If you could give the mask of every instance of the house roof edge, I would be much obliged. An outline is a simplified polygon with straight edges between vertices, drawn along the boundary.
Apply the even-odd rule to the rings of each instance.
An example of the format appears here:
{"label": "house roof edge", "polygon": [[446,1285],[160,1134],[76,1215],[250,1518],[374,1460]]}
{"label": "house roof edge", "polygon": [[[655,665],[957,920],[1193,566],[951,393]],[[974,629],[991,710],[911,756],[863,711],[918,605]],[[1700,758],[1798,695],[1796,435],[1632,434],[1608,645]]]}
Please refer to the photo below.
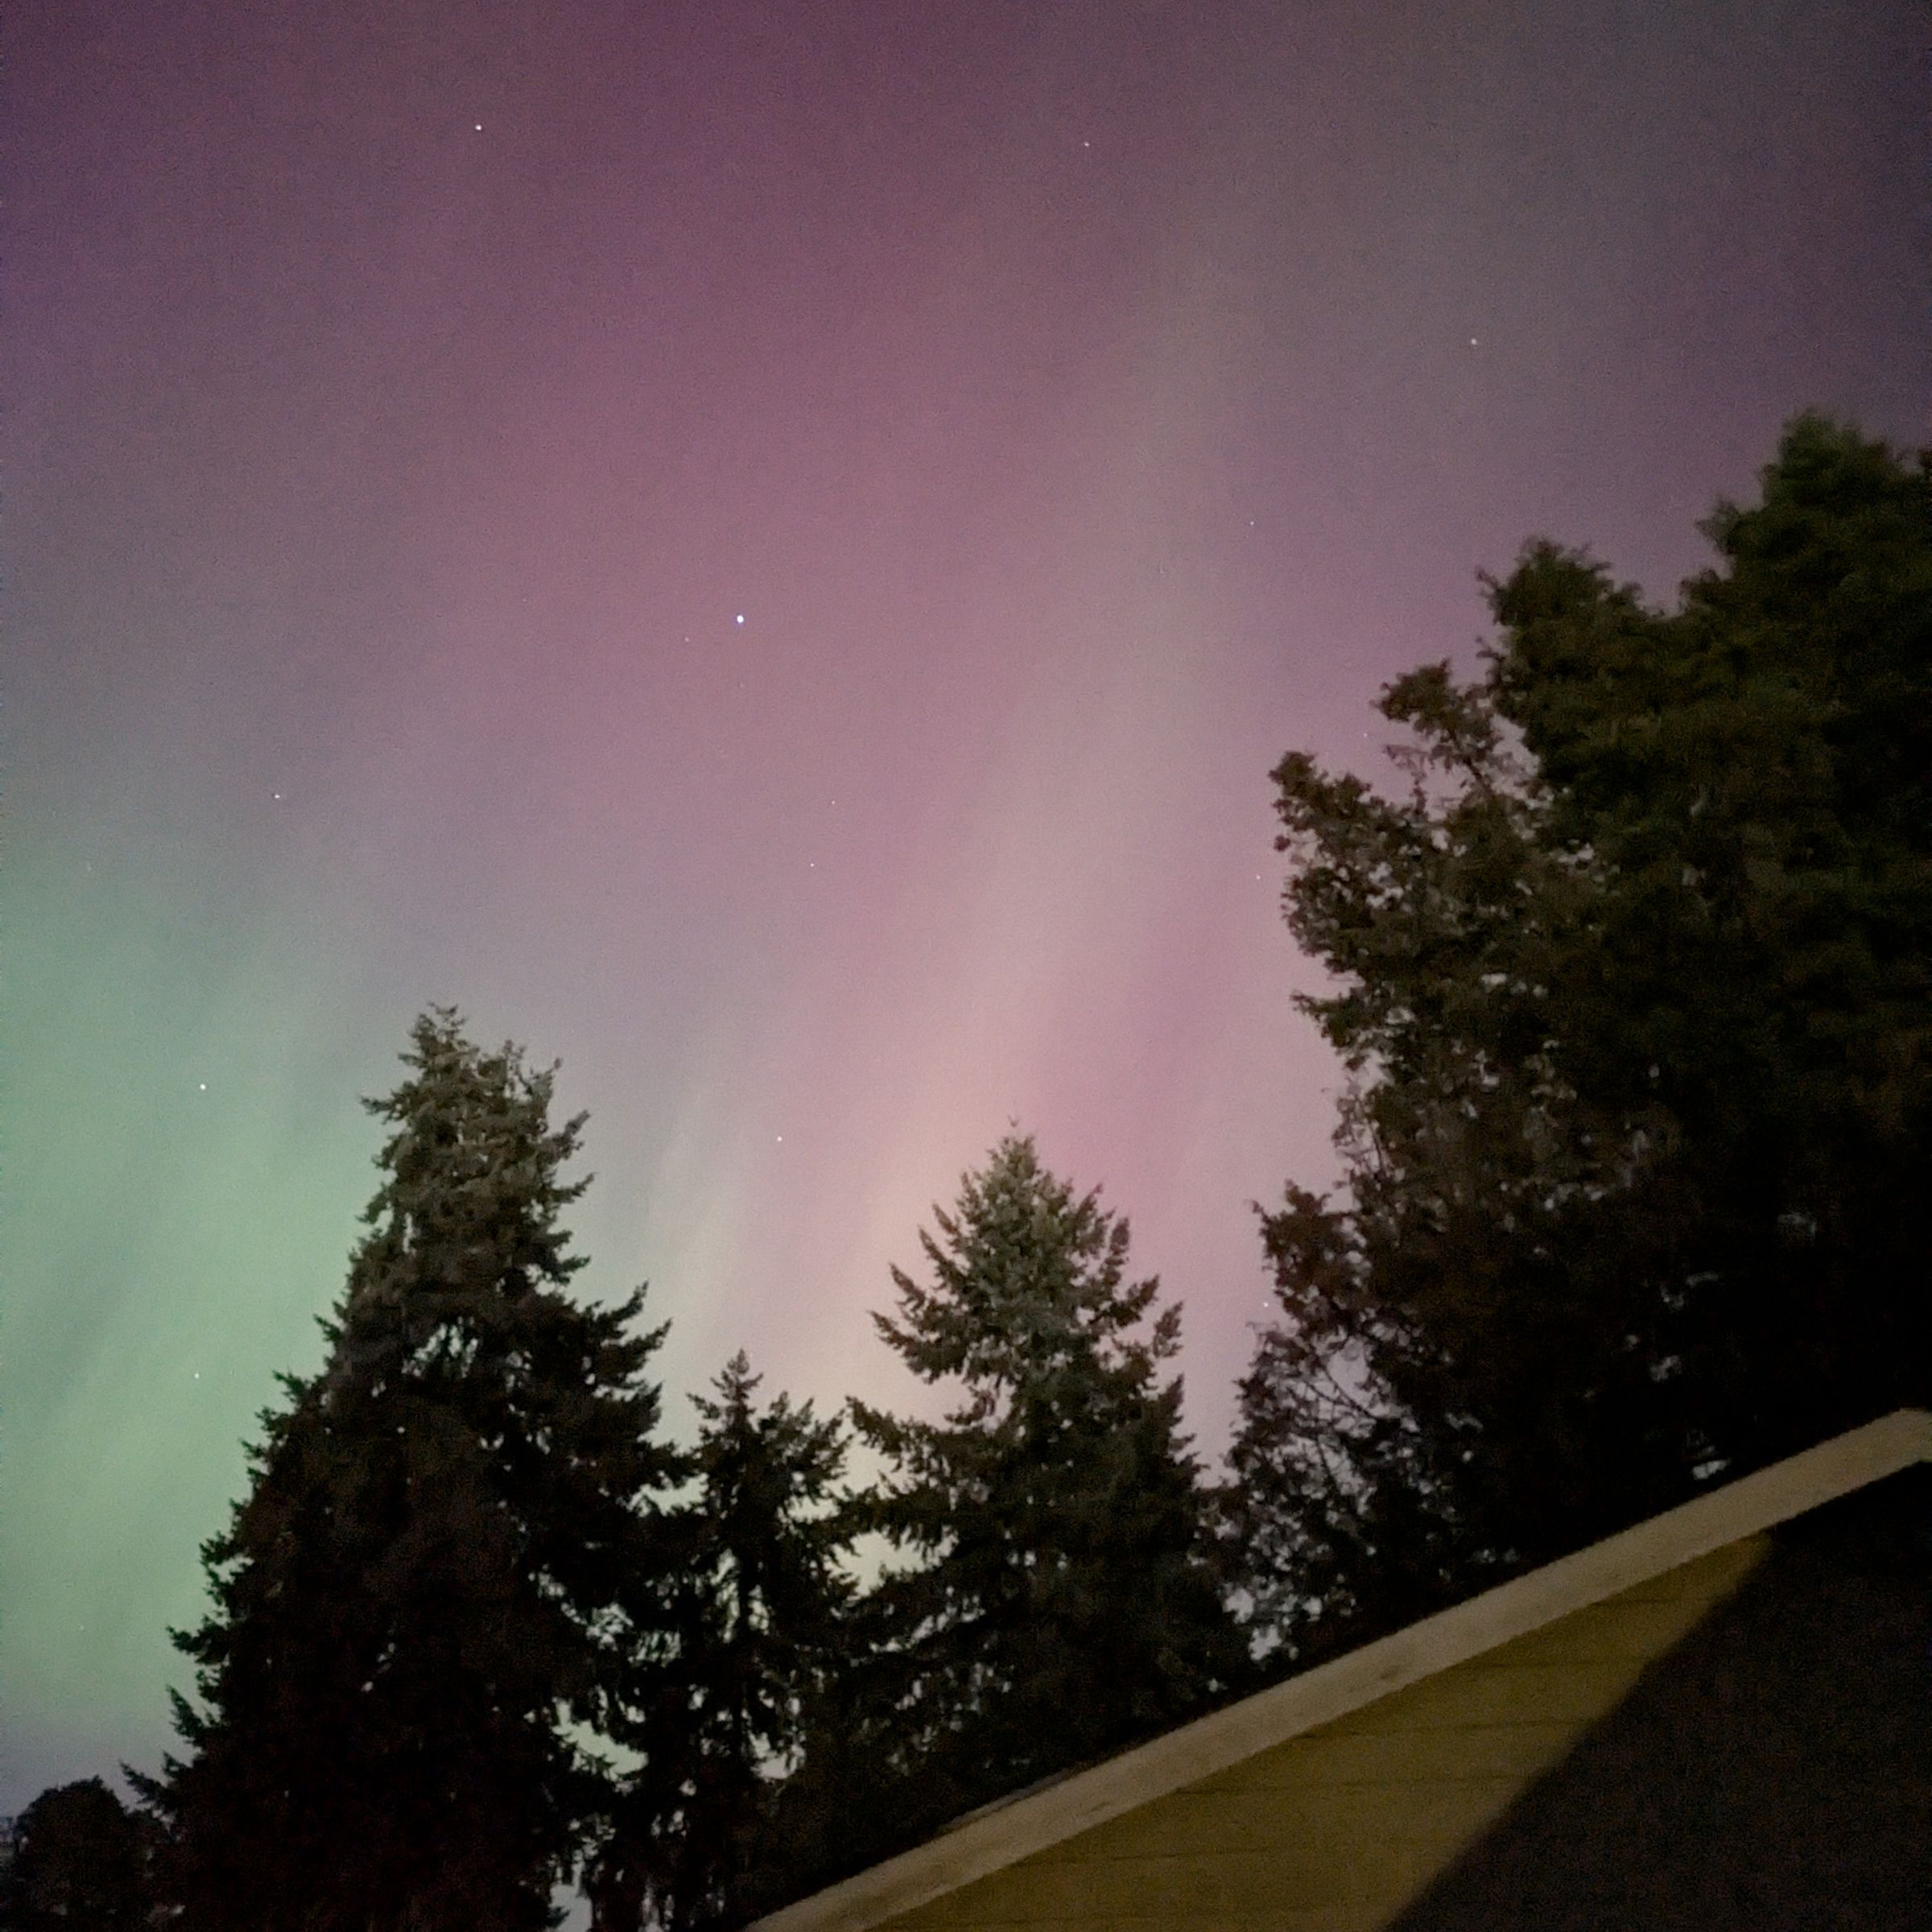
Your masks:
{"label": "house roof edge", "polygon": [[1932,1457],[1932,1412],[1902,1409],[1791,1456],[1093,1765],[974,1814],[931,1839],[756,1922],[753,1932],[867,1932],[867,1929],[1294,1736],[1741,1539],[1761,1533]]}

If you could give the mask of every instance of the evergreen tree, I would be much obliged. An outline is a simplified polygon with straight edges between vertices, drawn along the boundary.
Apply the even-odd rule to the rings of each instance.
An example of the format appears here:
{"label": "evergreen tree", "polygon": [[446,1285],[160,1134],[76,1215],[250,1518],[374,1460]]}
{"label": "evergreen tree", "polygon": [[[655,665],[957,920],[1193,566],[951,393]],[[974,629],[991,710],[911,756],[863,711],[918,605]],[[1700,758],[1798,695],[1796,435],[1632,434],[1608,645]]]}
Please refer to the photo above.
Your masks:
{"label": "evergreen tree", "polygon": [[1575,972],[1574,1083],[1603,1113],[1657,1120],[1646,1209],[1666,1203],[1682,1231],[1668,1256],[1699,1436],[1731,1466],[1757,1463],[1932,1392],[1932,1319],[1917,1211],[1932,1158],[1932,452],[1913,464],[1850,429],[1809,415],[1789,427],[1755,506],[1720,505],[1705,527],[1721,562],[1687,584],[1680,610],[1657,618],[1588,560],[1538,546],[1495,599],[1507,643],[1492,671],[1496,708],[1519,732],[1549,790],[1548,841],[1563,853],[1587,852],[1607,878],[1588,970]]}
{"label": "evergreen tree", "polygon": [[1262,1623],[1301,1656],[1678,1501],[1703,1478],[1756,1464],[1932,1391],[1932,1324],[1913,1210],[1932,1137],[1932,486],[1885,447],[1809,417],[1789,429],[1754,508],[1723,506],[1707,527],[1720,559],[1663,613],[1587,556],[1538,543],[1489,595],[1501,634],[1474,685],[1435,665],[1395,681],[1380,708],[1409,730],[1407,797],[1391,799],[1294,753],[1277,769],[1290,929],[1335,978],[1336,991],[1304,1001],[1352,1071],[1339,1134],[1348,1187],[1335,1205],[1294,1187],[1264,1226],[1284,1319],[1264,1339],[1243,1391],[1229,1531]]}
{"label": "evergreen tree", "polygon": [[0,1876],[0,1925],[12,1932],[138,1932],[149,1922],[151,1831],[149,1821],[129,1810],[99,1778],[90,1778],[43,1791],[13,1823],[9,1855]]}
{"label": "evergreen tree", "polygon": [[697,1493],[667,1519],[667,1662],[630,1739],[645,1761],[635,1792],[600,1856],[593,1885],[599,1929],[657,1925],[679,1932],[743,1922],[778,1884],[778,1808],[786,1774],[795,1769],[836,1664],[852,1586],[841,1566],[856,1526],[851,1496],[840,1483],[846,1450],[841,1424],[782,1395],[761,1407],[748,1356],[740,1351],[714,1381],[715,1397],[693,1396],[702,1425],[694,1457]]}
{"label": "evergreen tree", "polygon": [[659,1397],[642,1373],[662,1334],[634,1331],[641,1294],[609,1311],[584,1307],[566,1292],[578,1267],[558,1218],[584,1186],[561,1178],[577,1147],[582,1119],[551,1125],[551,1075],[469,1043],[453,1012],[436,1009],[415,1023],[402,1086],[369,1108],[393,1129],[380,1158],[384,1175],[327,1335],[328,1361],[313,1378],[283,1377],[286,1405],[265,1414],[250,1493],[204,1551],[215,1608],[200,1628],[175,1640],[198,1667],[199,1706],[175,1699],[188,1754],[147,1787],[172,1833],[171,1886],[185,1932],[518,1932],[552,1923],[551,1888],[570,1871],[605,1781],[584,1740],[607,1726],[653,1623],[660,1561],[645,1503],[676,1462],[654,1439]]}
{"label": "evergreen tree", "polygon": [[1042,1168],[1030,1137],[1005,1140],[920,1241],[934,1278],[924,1286],[897,1269],[898,1315],[874,1317],[881,1335],[921,1380],[960,1386],[964,1399],[938,1423],[852,1406],[859,1433],[886,1458],[893,1475],[877,1507],[877,1526],[914,1562],[885,1575],[867,1608],[877,1638],[868,1715],[874,1762],[897,1779],[890,1812],[901,1835],[928,1828],[946,1814],[1109,1751],[1198,1710],[1241,1678],[1246,1660],[1213,1575],[1197,1464],[1180,1430],[1181,1381],[1158,1378],[1178,1348],[1179,1308],[1154,1311],[1158,1282],[1127,1282],[1129,1225]]}

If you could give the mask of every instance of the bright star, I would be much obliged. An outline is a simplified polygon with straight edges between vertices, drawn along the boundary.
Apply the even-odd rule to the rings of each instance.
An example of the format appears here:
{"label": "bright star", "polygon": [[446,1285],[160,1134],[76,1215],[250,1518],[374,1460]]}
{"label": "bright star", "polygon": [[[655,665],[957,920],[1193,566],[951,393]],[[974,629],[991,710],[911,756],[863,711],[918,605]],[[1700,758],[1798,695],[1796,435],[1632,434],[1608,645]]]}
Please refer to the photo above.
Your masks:
{"label": "bright star", "polygon": [[736,625],[741,626],[746,622],[745,613],[737,613],[734,621]]}

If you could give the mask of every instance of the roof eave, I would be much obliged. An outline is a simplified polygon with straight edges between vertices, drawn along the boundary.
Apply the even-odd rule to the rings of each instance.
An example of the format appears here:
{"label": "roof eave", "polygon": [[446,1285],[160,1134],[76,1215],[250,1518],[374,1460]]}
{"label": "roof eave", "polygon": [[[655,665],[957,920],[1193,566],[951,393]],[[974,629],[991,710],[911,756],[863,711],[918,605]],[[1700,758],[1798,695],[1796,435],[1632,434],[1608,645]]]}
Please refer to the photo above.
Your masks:
{"label": "roof eave", "polygon": [[1554,1621],[1932,1458],[1932,1413],[1904,1409],[1703,1495],[1678,1507],[1026,1795],[976,1811],[934,1839],[758,1921],[752,1932],[861,1932],[1173,1791]]}

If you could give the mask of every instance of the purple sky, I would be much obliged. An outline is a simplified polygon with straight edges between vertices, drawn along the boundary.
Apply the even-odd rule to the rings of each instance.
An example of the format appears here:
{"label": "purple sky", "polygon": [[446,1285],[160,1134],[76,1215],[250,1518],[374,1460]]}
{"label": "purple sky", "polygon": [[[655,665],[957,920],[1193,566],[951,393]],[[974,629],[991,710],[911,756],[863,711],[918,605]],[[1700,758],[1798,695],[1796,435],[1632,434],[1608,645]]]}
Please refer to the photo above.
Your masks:
{"label": "purple sky", "polygon": [[1703,556],[1693,526],[1717,493],[1746,491],[1787,415],[1817,403],[1907,443],[1926,440],[1928,14],[1911,0],[1339,5],[1325,1],[345,0],[67,0],[8,16],[4,287],[7,917],[0,1811],[52,1779],[158,1757],[174,1660],[163,1629],[198,1613],[197,1542],[220,1523],[275,1368],[310,1367],[374,1170],[359,1094],[386,1089],[412,1013],[442,999],[563,1068],[599,1178],[576,1222],[600,1293],[649,1278],[672,1417],[735,1347],[800,1394],[919,1399],[869,1325],[934,1202],[1018,1119],[1048,1161],[1133,1216],[1137,1260],[1187,1303],[1190,1416],[1216,1453],[1265,1288],[1249,1201],[1331,1174],[1333,1069],[1289,995],[1311,980],[1279,922],[1267,770],[1290,746],[1372,760],[1380,683],[1482,635],[1476,579],[1538,531],[1588,543],[1661,597]]}

